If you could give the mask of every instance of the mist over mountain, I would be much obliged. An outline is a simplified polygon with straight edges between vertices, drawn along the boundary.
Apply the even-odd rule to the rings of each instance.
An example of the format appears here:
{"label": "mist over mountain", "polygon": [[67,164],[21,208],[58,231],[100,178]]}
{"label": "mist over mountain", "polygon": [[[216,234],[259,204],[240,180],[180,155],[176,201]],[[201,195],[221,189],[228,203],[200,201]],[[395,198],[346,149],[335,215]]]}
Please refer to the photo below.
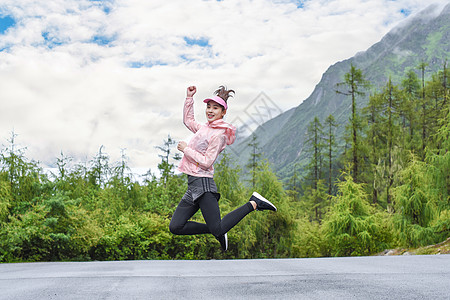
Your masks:
{"label": "mist over mountain", "polygon": [[[296,167],[301,174],[309,160],[304,150],[305,135],[309,123],[317,116],[322,123],[329,115],[333,115],[339,125],[336,131],[337,141],[341,139],[350,115],[351,98],[336,93],[336,84],[344,81],[344,74],[348,72],[352,64],[361,70],[372,86],[370,90],[366,90],[366,97],[357,97],[357,105],[359,109],[365,106],[371,91],[377,90],[386,85],[387,80],[391,77],[393,84],[399,84],[408,70],[414,70],[419,74],[418,66],[422,61],[428,64],[425,77],[442,69],[445,62],[449,57],[450,49],[450,3],[444,7],[433,5],[407,20],[393,29],[378,42],[365,51],[357,53],[354,57],[336,63],[328,68],[310,96],[298,106],[291,109],[261,125],[253,132],[257,137],[261,154],[269,160],[278,176],[283,179],[291,176]],[[240,166],[244,166],[250,158],[250,136],[239,143],[233,145],[231,153],[235,153],[237,162]]]}

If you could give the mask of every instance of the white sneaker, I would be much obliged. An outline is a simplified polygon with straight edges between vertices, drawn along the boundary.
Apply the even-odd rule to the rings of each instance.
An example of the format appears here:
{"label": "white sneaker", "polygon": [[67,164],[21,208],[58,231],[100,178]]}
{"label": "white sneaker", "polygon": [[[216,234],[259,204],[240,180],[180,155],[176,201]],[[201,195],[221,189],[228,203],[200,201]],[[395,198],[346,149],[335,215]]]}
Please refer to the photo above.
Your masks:
{"label": "white sneaker", "polygon": [[253,192],[252,197],[251,195],[250,201],[255,201],[257,205],[256,210],[268,210],[277,211],[277,209],[270,201],[266,199],[258,193],[257,192]]}
{"label": "white sneaker", "polygon": [[223,251],[227,251],[228,247],[228,243],[227,234],[226,232],[225,234],[219,237],[216,237],[216,238],[220,243],[223,250]]}

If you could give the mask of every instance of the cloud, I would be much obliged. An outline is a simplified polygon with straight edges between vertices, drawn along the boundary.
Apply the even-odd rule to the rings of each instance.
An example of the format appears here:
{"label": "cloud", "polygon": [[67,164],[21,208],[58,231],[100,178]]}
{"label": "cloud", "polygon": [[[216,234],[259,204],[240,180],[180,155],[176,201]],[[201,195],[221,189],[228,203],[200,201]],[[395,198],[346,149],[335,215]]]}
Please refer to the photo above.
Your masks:
{"label": "cloud", "polygon": [[[132,166],[155,168],[159,160],[155,146],[161,144],[169,133],[176,140],[188,139],[191,135],[182,124],[181,116],[186,87],[193,84],[198,86],[197,100],[208,97],[218,85],[225,84],[237,91],[235,98],[231,100],[227,117],[230,121],[245,115],[244,109],[263,91],[283,110],[298,106],[311,92],[328,66],[368,48],[409,15],[413,15],[429,5],[420,0],[330,0],[286,1],[253,0],[233,1],[165,1],[111,0],[107,1],[67,0],[44,1],[32,0],[4,0],[0,7],[0,95],[2,103],[0,114],[0,136],[5,141],[12,129],[19,134],[19,141],[28,147],[28,155],[46,165],[52,165],[61,151],[79,159],[90,159],[103,144],[113,160],[119,158],[121,149],[126,148]],[[195,106],[197,119],[204,122],[203,105],[200,100]]]}

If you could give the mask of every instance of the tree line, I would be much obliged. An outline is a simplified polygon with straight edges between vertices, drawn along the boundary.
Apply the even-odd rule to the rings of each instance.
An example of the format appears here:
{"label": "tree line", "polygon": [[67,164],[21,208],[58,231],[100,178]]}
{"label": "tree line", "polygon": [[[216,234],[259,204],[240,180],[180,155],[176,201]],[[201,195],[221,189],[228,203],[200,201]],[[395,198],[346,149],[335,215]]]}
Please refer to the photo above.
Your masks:
{"label": "tree line", "polygon": [[[57,171],[49,174],[38,163],[25,157],[26,149],[18,146],[16,133],[12,133],[7,145],[2,148],[0,158],[0,262],[43,261],[161,259],[205,259],[286,257],[292,256],[291,247],[295,223],[282,185],[271,171],[267,163],[260,166],[255,174],[255,187],[269,198],[282,200],[276,203],[283,212],[279,214],[257,214],[241,222],[230,234],[230,250],[224,253],[213,235],[175,236],[169,232],[170,219],[177,205],[187,188],[187,177],[175,173],[176,162],[180,157],[172,154],[172,146],[176,143],[170,137],[157,147],[160,151],[159,176],[149,172],[138,180],[132,174],[124,151],[120,162],[112,162],[102,146],[90,161],[77,163],[62,153],[55,161]],[[216,164],[216,182],[221,194],[220,207],[223,215],[246,202],[253,191],[241,182],[238,169],[231,166],[230,156],[225,153],[220,162]],[[198,221],[203,221],[200,211],[193,218]]]}
{"label": "tree line", "polygon": [[[297,171],[288,182],[288,192],[296,199],[306,216],[304,221],[315,228],[315,240],[330,242],[325,252],[319,250],[316,255],[358,255],[375,253],[383,248],[423,246],[444,240],[450,236],[450,159],[449,72],[445,62],[442,69],[429,77],[425,78],[427,65],[423,61],[417,68],[408,70],[401,82],[395,85],[390,77],[382,88],[375,91],[360,69],[353,65],[340,83],[336,84],[336,92],[351,98],[351,110],[342,141],[337,141],[335,134],[338,125],[331,114],[322,123],[317,117],[309,124],[305,144],[310,158],[305,178],[299,178]],[[360,103],[367,94],[369,99],[363,108]]]}
{"label": "tree line", "polygon": [[[276,204],[279,212],[264,214],[254,212],[229,232],[229,251],[224,253],[212,235],[174,236],[168,230],[171,216],[187,187],[186,177],[175,172],[178,157],[171,152],[175,141],[169,137],[157,148],[161,151],[158,177],[149,172],[138,181],[132,176],[124,150],[120,162],[112,162],[102,146],[90,161],[78,163],[62,153],[55,161],[58,170],[49,175],[38,163],[26,157],[26,149],[18,146],[16,133],[12,133],[6,146],[2,146],[0,158],[0,262],[89,260],[271,258],[370,255],[389,248],[418,246],[439,242],[449,237],[450,209],[450,124],[448,86],[448,69],[444,69],[425,80],[426,64],[421,64],[419,75],[412,69],[398,86],[389,80],[383,88],[370,94],[366,107],[359,107],[358,102],[370,86],[359,69],[353,66],[336,87],[337,92],[347,95],[352,101],[352,109],[343,140],[338,140],[335,135],[337,124],[332,115],[322,122],[317,117],[308,127],[307,147],[310,159],[305,178],[294,174],[287,184],[283,184],[263,157],[255,137],[249,142],[253,150],[245,169],[250,171],[250,178],[233,161],[232,156],[225,152],[215,167],[215,178],[221,197],[219,204],[224,215],[247,201],[255,189]],[[201,214],[197,213],[193,219],[203,221]]]}

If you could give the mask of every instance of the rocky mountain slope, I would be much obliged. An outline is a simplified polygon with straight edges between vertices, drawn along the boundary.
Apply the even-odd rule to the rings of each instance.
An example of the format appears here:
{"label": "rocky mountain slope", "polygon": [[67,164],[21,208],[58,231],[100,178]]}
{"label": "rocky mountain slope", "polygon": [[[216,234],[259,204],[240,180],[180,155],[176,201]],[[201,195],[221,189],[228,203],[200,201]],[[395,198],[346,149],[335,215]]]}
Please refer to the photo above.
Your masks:
{"label": "rocky mountain slope", "polygon": [[[262,152],[271,163],[278,176],[285,179],[293,173],[296,164],[300,174],[309,160],[304,150],[305,134],[309,123],[317,116],[323,122],[331,113],[339,124],[336,133],[337,137],[342,136],[350,114],[351,98],[336,93],[336,84],[343,81],[344,76],[350,69],[351,64],[362,70],[367,79],[371,82],[373,90],[384,86],[390,76],[394,84],[399,84],[406,72],[411,69],[418,70],[418,65],[423,61],[428,63],[427,74],[441,70],[445,61],[450,58],[450,3],[444,8],[436,6],[431,6],[393,29],[379,42],[375,44],[366,51],[358,53],[353,57],[330,66],[321,79],[310,96],[298,106],[259,126],[255,132]],[[238,153],[237,163],[242,166],[248,162],[250,155],[250,137],[233,146],[232,153]],[[359,109],[367,103],[368,97],[357,99]]]}

